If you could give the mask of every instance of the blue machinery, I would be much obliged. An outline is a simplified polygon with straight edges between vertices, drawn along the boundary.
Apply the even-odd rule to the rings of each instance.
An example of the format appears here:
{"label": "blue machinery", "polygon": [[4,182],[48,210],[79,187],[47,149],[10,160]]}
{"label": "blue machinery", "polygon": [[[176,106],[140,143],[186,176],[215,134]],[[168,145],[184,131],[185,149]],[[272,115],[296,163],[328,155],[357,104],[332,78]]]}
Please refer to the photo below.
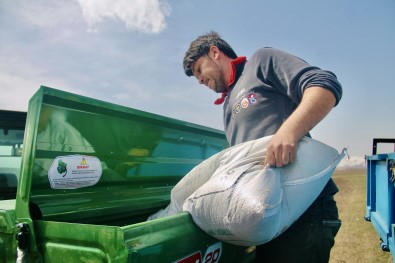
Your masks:
{"label": "blue machinery", "polygon": [[395,231],[395,152],[382,154],[377,154],[377,143],[393,143],[395,146],[395,139],[373,139],[373,150],[371,156],[366,156],[367,168],[367,206],[365,218],[366,220],[371,222],[374,228],[380,237],[381,241],[380,247],[385,251],[390,251],[395,258],[395,242],[394,244]]}

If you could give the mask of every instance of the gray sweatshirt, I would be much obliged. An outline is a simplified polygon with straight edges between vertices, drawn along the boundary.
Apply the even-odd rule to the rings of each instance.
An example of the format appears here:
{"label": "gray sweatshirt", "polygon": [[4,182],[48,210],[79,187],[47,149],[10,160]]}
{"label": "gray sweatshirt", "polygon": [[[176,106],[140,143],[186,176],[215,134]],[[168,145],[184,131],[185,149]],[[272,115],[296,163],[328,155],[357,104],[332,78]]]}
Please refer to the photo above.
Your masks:
{"label": "gray sweatshirt", "polygon": [[[284,121],[290,116],[302,99],[303,93],[306,89],[312,86],[319,86],[332,91],[336,98],[336,106],[342,95],[342,88],[334,73],[310,65],[303,60],[295,56],[273,48],[262,48],[252,55],[248,61],[238,58],[234,64],[234,79],[228,88],[228,92],[223,105],[224,111],[224,126],[226,135],[229,142],[232,146],[244,142],[275,134]],[[333,185],[332,191],[336,192],[337,188]]]}

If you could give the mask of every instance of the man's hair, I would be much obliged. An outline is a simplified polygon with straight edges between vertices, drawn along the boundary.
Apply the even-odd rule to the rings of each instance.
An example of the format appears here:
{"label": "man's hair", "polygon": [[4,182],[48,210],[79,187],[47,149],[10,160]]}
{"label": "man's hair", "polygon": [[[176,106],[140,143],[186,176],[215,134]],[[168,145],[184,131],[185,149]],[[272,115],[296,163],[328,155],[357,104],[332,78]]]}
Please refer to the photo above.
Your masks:
{"label": "man's hair", "polygon": [[192,67],[193,63],[202,56],[207,55],[209,51],[211,46],[215,46],[227,56],[233,59],[237,58],[237,55],[229,44],[221,38],[219,34],[213,31],[200,36],[195,40],[191,43],[189,48],[185,55],[183,62],[184,71],[187,76],[193,76]]}

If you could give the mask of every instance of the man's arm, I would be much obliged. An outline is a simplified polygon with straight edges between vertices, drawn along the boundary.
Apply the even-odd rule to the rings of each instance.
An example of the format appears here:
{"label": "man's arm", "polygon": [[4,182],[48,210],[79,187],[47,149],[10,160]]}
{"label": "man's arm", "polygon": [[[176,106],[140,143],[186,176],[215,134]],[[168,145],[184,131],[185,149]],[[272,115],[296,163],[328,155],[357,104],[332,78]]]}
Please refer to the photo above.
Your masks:
{"label": "man's arm", "polygon": [[267,155],[264,163],[272,166],[281,167],[295,160],[299,140],[304,136],[325,117],[336,104],[336,98],[332,92],[324,88],[316,86],[312,86],[305,90],[301,101],[297,108],[282,125],[268,144]]}

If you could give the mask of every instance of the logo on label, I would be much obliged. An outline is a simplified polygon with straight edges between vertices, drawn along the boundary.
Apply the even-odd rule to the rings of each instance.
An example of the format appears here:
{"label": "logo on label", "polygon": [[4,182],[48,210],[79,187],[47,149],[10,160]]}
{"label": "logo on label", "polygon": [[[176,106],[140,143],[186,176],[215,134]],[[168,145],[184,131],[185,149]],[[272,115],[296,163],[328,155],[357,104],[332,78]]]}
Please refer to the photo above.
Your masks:
{"label": "logo on label", "polygon": [[60,175],[64,175],[62,176],[65,177],[67,173],[67,164],[65,163],[60,159],[59,158],[58,163],[57,170]]}
{"label": "logo on label", "polygon": [[247,108],[249,104],[249,102],[247,98],[243,98],[241,102],[241,107],[243,108]]}
{"label": "logo on label", "polygon": [[88,166],[87,163],[85,159],[86,158],[83,158],[80,164],[80,165],[77,166],[77,169],[85,169],[89,168],[89,164]]}

